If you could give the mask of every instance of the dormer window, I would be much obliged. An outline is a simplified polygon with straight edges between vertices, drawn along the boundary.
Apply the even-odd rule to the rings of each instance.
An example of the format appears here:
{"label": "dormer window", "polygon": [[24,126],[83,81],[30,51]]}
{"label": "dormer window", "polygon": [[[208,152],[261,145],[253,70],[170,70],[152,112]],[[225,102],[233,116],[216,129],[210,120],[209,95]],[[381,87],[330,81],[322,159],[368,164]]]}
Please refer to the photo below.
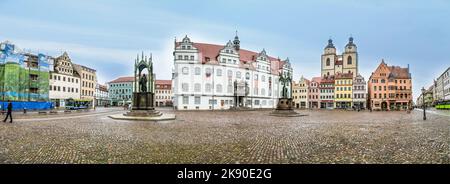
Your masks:
{"label": "dormer window", "polygon": [[185,50],[187,48],[184,46],[182,46],[182,49]]}
{"label": "dormer window", "polygon": [[191,46],[187,46],[187,49],[190,50],[191,48]]}

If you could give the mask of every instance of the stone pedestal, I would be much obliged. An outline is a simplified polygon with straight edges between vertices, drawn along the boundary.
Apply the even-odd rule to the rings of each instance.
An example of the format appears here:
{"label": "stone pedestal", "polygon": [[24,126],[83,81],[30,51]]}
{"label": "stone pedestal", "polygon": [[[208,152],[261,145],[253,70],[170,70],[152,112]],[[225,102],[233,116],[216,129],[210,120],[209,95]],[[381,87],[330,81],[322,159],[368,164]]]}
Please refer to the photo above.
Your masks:
{"label": "stone pedestal", "polygon": [[154,104],[153,98],[154,100],[154,94],[149,92],[142,92],[136,93],[137,92],[133,93],[133,106],[131,111],[127,112],[124,116],[145,117],[157,117],[162,116],[161,112],[155,110],[154,106],[153,102]]}
{"label": "stone pedestal", "polygon": [[133,105],[132,110],[142,111],[143,110],[154,110],[154,94],[149,92],[136,92],[134,93],[133,94]]}
{"label": "stone pedestal", "polygon": [[280,98],[278,102],[276,110],[293,110],[294,104],[293,99],[284,98]]}
{"label": "stone pedestal", "polygon": [[141,92],[137,93],[133,93],[133,105],[132,110],[124,114],[113,115],[109,116],[110,118],[120,120],[126,120],[147,121],[158,121],[175,120],[176,116],[172,114],[164,114],[160,112],[155,110],[154,105],[154,94],[149,92]]}
{"label": "stone pedestal", "polygon": [[294,111],[294,104],[293,99],[287,98],[280,98],[278,102],[277,107],[270,115],[272,116],[283,117],[297,117],[302,116],[302,115]]}

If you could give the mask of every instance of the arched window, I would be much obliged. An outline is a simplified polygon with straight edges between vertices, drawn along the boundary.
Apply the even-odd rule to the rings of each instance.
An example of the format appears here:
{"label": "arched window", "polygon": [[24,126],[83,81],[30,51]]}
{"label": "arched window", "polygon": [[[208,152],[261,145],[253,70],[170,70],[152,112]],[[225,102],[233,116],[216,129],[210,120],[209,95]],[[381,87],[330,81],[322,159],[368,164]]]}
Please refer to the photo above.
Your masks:
{"label": "arched window", "polygon": [[330,59],[328,57],[326,61],[326,66],[330,66]]}
{"label": "arched window", "polygon": [[236,78],[241,79],[241,72],[237,71],[236,74]]}
{"label": "arched window", "polygon": [[347,60],[347,64],[350,65],[352,65],[352,57],[350,56],[348,56]]}
{"label": "arched window", "polygon": [[183,67],[182,70],[183,75],[189,75],[189,68],[187,67]]}

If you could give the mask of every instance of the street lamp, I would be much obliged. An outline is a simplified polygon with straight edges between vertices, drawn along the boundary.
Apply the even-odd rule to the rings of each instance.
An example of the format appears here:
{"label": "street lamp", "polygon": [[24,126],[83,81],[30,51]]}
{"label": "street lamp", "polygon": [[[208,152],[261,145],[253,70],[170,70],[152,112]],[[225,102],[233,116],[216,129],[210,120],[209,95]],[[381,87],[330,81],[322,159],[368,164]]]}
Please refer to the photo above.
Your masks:
{"label": "street lamp", "polygon": [[423,86],[422,91],[422,98],[423,112],[423,120],[426,120],[426,113],[425,98],[425,89]]}

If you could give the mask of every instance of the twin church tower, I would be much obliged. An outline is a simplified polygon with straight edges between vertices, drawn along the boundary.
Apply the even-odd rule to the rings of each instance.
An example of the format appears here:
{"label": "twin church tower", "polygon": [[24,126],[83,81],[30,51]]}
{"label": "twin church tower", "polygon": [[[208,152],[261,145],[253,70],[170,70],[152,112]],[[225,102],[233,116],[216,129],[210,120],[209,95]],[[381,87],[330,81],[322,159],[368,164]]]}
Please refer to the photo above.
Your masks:
{"label": "twin church tower", "polygon": [[325,78],[329,76],[334,76],[339,73],[352,73],[355,78],[358,74],[358,58],[357,47],[353,41],[353,37],[350,37],[348,43],[345,47],[345,51],[341,55],[337,55],[336,49],[333,43],[333,39],[329,39],[328,44],[324,49],[324,53],[321,58],[321,76]]}

